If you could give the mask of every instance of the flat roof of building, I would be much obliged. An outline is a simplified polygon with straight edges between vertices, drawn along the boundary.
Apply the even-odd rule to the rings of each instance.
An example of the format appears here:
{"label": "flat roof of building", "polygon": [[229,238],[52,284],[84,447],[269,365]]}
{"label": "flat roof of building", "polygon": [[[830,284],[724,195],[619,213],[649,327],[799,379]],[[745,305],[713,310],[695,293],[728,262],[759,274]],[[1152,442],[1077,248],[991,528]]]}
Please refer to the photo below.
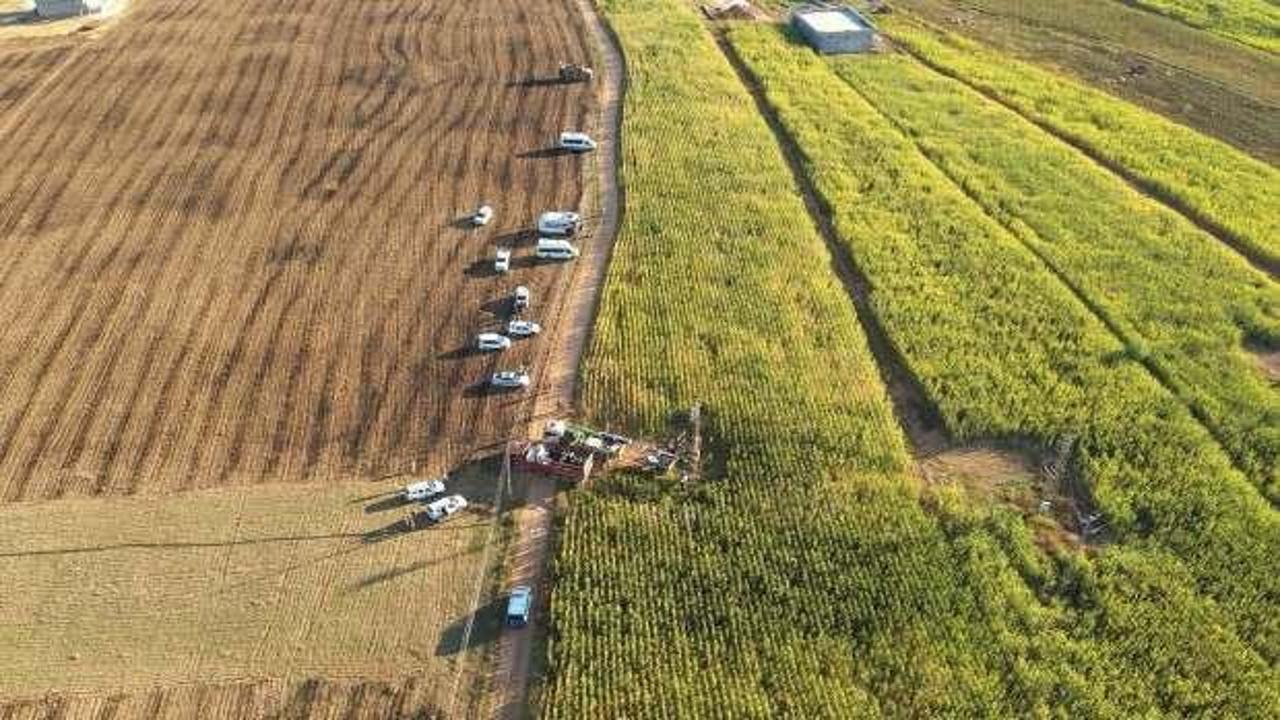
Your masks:
{"label": "flat roof of building", "polygon": [[800,13],[801,18],[817,31],[825,33],[834,33],[869,30],[868,26],[860,22],[856,15],[842,10],[813,10]]}

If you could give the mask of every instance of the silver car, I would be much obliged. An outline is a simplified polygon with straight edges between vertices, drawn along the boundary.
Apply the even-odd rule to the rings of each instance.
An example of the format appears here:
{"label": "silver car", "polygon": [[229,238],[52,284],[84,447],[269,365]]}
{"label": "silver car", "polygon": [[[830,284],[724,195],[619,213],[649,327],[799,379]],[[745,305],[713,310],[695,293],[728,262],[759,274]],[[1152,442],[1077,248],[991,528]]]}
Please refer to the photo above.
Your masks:
{"label": "silver car", "polygon": [[531,380],[527,372],[523,370],[510,370],[506,371],[500,371],[493,374],[490,379],[491,385],[498,388],[515,389],[523,389],[529,387]]}
{"label": "silver car", "polygon": [[507,326],[507,335],[518,338],[534,336],[540,333],[541,327],[537,322],[530,320],[511,320]]}

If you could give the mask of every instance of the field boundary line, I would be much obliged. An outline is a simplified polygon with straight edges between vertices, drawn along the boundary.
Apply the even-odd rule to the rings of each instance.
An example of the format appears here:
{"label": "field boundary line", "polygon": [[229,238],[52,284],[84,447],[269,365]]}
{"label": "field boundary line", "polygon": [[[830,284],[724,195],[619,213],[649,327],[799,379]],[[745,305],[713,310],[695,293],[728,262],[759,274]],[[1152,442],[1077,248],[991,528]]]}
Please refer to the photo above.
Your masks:
{"label": "field boundary line", "polygon": [[[903,43],[895,41],[894,45],[921,64],[938,74],[955,81],[993,103],[1011,112],[1038,129],[1061,142],[1110,174],[1117,177],[1141,195],[1172,211],[1240,256],[1250,265],[1274,281],[1280,280],[1280,263],[1269,259],[1251,248],[1234,233],[1160,188],[1154,182],[1144,178],[1120,163],[1106,158],[1091,148],[1087,142],[1044,121],[1031,117],[992,91],[971,82],[959,74],[932,61]],[[1200,134],[1199,130],[1178,124]]]}
{"label": "field boundary line", "polygon": [[852,251],[841,242],[822,195],[804,171],[804,151],[786,129],[764,96],[758,81],[720,28],[712,28],[711,32],[716,44],[753,100],[757,110],[771,131],[786,163],[812,222],[826,245],[832,266],[845,289],[864,334],[899,425],[914,455],[919,456],[952,445],[952,439],[939,411],[882,324],[872,304],[873,286],[853,259]]}
{"label": "field boundary line", "polygon": [[[1239,464],[1236,456],[1223,439],[1221,429],[1207,416],[1196,402],[1186,396],[1178,382],[1146,352],[1134,351],[1142,344],[1136,340],[1050,258],[1032,244],[1017,230],[1004,220],[992,214],[984,203],[975,197],[956,177],[934,160],[912,135],[897,121],[851,83],[838,74],[833,73],[849,88],[914,147],[917,153],[935,169],[985,216],[994,222],[1034,256],[1076,299],[1123,347],[1130,358],[1138,362],[1143,368],[1162,388],[1187,409],[1200,426],[1204,428],[1234,469],[1247,478],[1251,477]],[[1034,229],[1028,228],[1028,233],[1041,237]]]}
{"label": "field boundary line", "polygon": [[486,535],[484,554],[478,568],[475,590],[462,637],[459,644],[459,661],[448,696],[448,705],[444,718],[452,717],[463,672],[471,660],[468,651],[477,611],[486,585],[485,580],[489,573],[495,533],[502,520],[502,502],[504,485],[510,481],[510,456],[504,444],[504,460],[498,475],[494,497],[494,513]]}

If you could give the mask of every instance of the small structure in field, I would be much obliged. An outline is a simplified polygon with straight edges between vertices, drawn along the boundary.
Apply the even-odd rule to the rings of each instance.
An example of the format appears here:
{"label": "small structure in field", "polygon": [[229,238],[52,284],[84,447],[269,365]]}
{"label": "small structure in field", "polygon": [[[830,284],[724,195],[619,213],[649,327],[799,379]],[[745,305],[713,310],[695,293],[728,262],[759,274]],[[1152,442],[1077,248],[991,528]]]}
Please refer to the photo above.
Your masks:
{"label": "small structure in field", "polygon": [[758,20],[763,19],[764,15],[745,0],[719,0],[719,2],[701,5],[704,14],[711,20]]}
{"label": "small structure in field", "polygon": [[873,24],[851,7],[843,6],[838,7],[830,6],[802,5],[792,11],[791,24],[813,48],[824,54],[837,54],[869,52],[876,47],[878,32]]}
{"label": "small structure in field", "polygon": [[560,477],[579,482],[588,480],[593,471],[619,455],[632,440],[619,435],[569,423],[562,420],[552,420],[546,424],[542,438],[538,441],[524,441],[513,444],[509,450],[513,469]]}
{"label": "small structure in field", "polygon": [[592,453],[562,446],[557,443],[533,442],[518,442],[511,447],[510,457],[511,465],[515,470],[560,477],[576,482],[586,481],[591,475],[595,459]]}
{"label": "small structure in field", "polygon": [[49,19],[57,19],[102,13],[106,10],[111,0],[35,0],[35,10],[38,17]]}

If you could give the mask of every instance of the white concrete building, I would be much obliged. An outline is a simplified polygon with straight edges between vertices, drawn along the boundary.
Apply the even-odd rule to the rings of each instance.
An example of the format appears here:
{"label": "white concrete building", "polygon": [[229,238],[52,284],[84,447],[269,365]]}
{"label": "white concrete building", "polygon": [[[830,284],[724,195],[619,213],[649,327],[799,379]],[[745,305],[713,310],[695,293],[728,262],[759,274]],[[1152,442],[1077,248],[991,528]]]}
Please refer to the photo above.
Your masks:
{"label": "white concrete building", "polygon": [[875,47],[877,32],[873,24],[852,8],[846,7],[802,5],[793,9],[791,18],[792,24],[811,46],[825,54],[834,54],[868,52]]}
{"label": "white concrete building", "polygon": [[55,19],[102,13],[109,6],[110,0],[35,0],[35,7],[36,13],[40,18]]}

